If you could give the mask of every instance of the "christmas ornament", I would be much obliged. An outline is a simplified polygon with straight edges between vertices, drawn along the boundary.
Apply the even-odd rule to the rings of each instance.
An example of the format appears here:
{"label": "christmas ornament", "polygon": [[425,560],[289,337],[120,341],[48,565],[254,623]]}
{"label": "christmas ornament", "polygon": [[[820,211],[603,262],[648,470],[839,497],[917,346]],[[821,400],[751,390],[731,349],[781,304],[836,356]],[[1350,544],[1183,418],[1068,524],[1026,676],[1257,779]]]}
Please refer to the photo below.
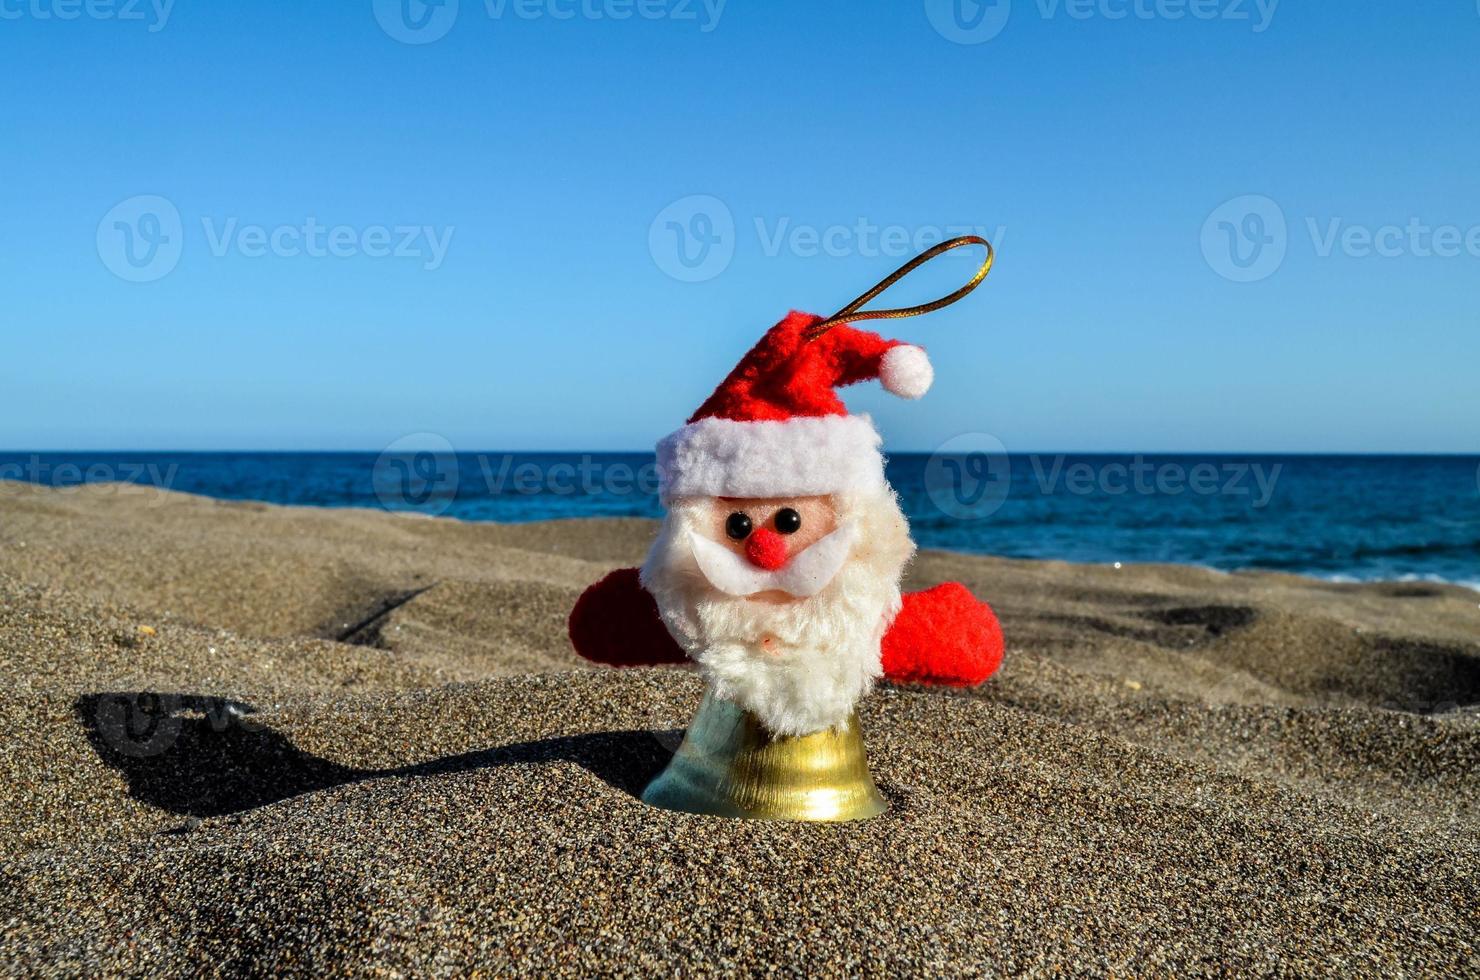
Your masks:
{"label": "christmas ornament", "polygon": [[[912,317],[955,303],[979,285],[991,268],[994,252],[984,239],[967,235],[927,250],[830,318],[793,312],[769,330],[684,425],[657,444],[660,496],[668,514],[642,568],[615,571],[583,593],[570,615],[569,634],[577,653],[599,664],[637,666],[695,661],[709,688],[672,762],[644,793],[646,802],[672,809],[737,817],[838,821],[872,816],[886,808],[868,770],[854,707],[881,676],[894,681],[971,687],[984,681],[1000,666],[1004,640],[995,614],[957,582],[902,596],[899,579],[914,550],[903,514],[885,476],[880,437],[868,416],[850,414],[835,389],[871,379],[904,399],[924,396],[934,373],[923,348],[853,327],[855,321]],[[970,282],[941,300],[904,309],[864,310],[865,305],[914,269],[940,254],[969,244],[985,247],[986,258]]]}

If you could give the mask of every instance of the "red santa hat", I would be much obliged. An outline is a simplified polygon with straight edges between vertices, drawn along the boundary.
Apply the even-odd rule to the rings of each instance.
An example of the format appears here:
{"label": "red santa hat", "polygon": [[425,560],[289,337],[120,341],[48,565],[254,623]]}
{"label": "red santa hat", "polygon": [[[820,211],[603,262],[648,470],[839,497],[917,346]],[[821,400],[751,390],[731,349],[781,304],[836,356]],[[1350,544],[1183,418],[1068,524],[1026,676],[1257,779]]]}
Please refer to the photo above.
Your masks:
{"label": "red santa hat", "polygon": [[822,317],[794,311],[764,335],[682,428],[661,440],[656,448],[662,500],[694,496],[755,497],[799,496],[882,489],[885,485],[880,437],[867,414],[850,415],[835,389],[874,378],[895,395],[912,399],[923,396],[933,382],[933,370],[924,349],[840,323],[816,333]]}

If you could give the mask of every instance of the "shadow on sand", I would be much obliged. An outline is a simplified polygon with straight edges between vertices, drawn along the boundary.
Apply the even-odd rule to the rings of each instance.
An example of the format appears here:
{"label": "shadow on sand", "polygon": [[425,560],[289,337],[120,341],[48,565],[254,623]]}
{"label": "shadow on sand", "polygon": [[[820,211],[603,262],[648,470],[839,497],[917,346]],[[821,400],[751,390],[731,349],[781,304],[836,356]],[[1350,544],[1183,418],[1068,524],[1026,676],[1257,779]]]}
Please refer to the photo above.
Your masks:
{"label": "shadow on sand", "polygon": [[668,762],[682,732],[616,731],[529,741],[398,768],[366,769],[343,766],[302,751],[282,734],[252,718],[255,709],[242,702],[188,694],[153,692],[113,692],[85,695],[74,704],[76,713],[99,757],[124,775],[133,798],[174,813],[201,818],[241,812],[306,793],[369,779],[403,776],[433,776],[515,764],[566,761],[578,764],[614,788],[636,797]]}

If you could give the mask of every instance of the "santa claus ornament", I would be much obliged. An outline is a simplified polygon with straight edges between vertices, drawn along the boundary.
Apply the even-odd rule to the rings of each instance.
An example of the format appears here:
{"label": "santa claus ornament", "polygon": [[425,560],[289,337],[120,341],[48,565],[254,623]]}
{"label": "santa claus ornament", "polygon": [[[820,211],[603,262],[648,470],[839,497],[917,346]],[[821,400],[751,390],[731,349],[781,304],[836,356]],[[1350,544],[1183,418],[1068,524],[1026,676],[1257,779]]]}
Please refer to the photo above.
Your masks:
{"label": "santa claus ornament", "polygon": [[[869,772],[855,708],[880,677],[899,682],[973,687],[987,679],[1001,663],[1004,639],[993,611],[957,582],[902,596],[899,579],[915,548],[894,493],[886,481],[880,436],[867,415],[850,415],[835,389],[871,379],[904,399],[924,396],[934,377],[924,349],[850,326],[860,320],[916,316],[949,305],[973,290],[989,272],[994,254],[986,240],[968,235],[924,252],[831,318],[793,312],[767,332],[683,427],[657,443],[660,496],[668,514],[642,568],[616,570],[582,594],[569,618],[570,637],[577,651],[589,660],[619,667],[695,662],[708,686],[703,702],[668,767],[647,787],[643,800],[670,809],[735,817],[843,821],[873,816],[887,807]],[[862,307],[919,265],[949,250],[968,245],[984,246],[987,257],[969,283],[936,302],[903,309],[864,311]]]}

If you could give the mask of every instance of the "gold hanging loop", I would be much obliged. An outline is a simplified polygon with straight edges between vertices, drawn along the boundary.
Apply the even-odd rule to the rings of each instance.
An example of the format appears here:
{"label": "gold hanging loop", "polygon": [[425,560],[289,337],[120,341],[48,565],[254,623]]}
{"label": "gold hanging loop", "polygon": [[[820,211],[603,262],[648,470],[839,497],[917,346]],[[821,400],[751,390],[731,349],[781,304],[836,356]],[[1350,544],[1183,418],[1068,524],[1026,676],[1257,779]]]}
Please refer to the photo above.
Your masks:
{"label": "gold hanging loop", "polygon": [[[936,245],[917,256],[833,315],[809,328],[803,335],[805,341],[812,342],[839,324],[876,319],[900,319],[932,312],[953,304],[973,291],[985,278],[990,271],[995,257],[994,249],[986,239],[972,234],[951,239]],[[934,301],[906,308],[878,310],[861,310],[863,306],[878,296],[917,268],[945,252],[968,245],[980,245],[986,249],[986,257],[972,279],[963,286],[950,294]]]}

